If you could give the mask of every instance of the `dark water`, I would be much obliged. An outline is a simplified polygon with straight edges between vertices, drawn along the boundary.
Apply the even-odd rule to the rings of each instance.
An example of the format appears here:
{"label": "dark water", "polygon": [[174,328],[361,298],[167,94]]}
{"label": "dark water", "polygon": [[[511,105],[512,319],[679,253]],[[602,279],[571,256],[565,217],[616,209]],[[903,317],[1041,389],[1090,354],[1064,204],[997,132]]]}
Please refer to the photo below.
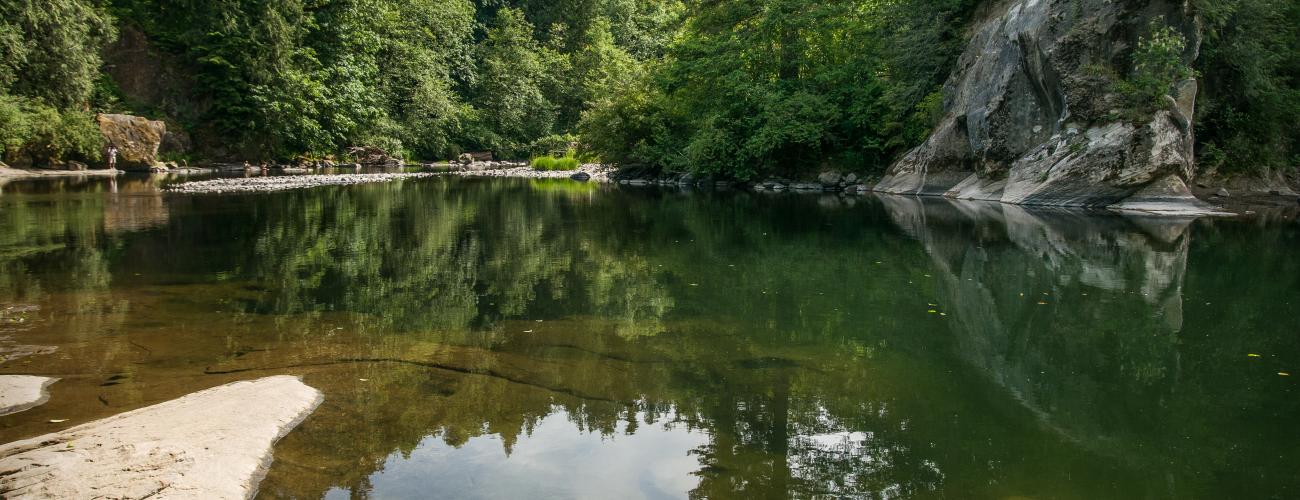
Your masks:
{"label": "dark water", "polygon": [[261,497],[488,498],[1298,498],[1300,490],[1300,393],[1290,372],[1300,372],[1300,229],[1293,214],[1275,213],[1237,220],[1166,221],[899,198],[856,198],[635,190],[563,182],[482,181],[447,178],[248,196],[178,196],[159,193],[159,180],[13,182],[0,188],[0,305],[0,348],[55,346],[57,351],[8,360],[0,372],[61,376],[47,405],[0,419],[4,441],[45,433],[227,382],[276,374],[296,374],[325,393],[326,403],[276,446],[274,467],[261,486]]}

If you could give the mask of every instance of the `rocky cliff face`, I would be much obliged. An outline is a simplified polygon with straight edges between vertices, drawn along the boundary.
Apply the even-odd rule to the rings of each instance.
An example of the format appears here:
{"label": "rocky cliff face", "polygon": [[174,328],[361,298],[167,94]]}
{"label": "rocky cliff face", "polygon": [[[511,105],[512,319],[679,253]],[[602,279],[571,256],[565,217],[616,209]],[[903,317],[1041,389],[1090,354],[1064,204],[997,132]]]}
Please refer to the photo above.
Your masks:
{"label": "rocky cliff face", "polygon": [[945,116],[927,141],[894,164],[876,190],[890,193],[931,195],[1031,205],[1080,206],[1110,206],[1151,211],[1204,210],[1210,208],[1192,198],[1186,187],[1193,174],[1193,111],[1196,93],[1195,80],[1181,81],[1164,106],[1139,124],[1121,117],[1131,116],[1114,86],[1115,76],[1130,74],[1132,50],[1154,20],[1162,20],[1188,40],[1182,58],[1190,64],[1199,50],[1201,25],[1186,3],[1164,0],[1023,0],[995,3],[974,27],[972,38],[945,87]]}
{"label": "rocky cliff face", "polygon": [[158,156],[159,148],[167,131],[164,123],[136,116],[116,114],[100,114],[97,118],[100,129],[107,142],[119,149],[118,168],[125,170],[147,170],[159,165]]}

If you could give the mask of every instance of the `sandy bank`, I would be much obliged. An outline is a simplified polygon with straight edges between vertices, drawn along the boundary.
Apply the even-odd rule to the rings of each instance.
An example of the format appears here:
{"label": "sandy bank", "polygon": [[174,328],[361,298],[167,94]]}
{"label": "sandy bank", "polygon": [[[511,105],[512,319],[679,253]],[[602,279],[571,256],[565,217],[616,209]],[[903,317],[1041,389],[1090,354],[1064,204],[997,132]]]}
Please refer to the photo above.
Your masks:
{"label": "sandy bank", "polygon": [[320,392],[291,376],[278,376],[238,382],[194,393],[181,398],[70,428],[64,431],[0,446],[0,496],[7,498],[173,498],[242,499],[252,496],[271,461],[271,446],[312,412],[324,398]]}
{"label": "sandy bank", "polygon": [[120,170],[85,170],[81,171],[63,170],[19,169],[4,167],[0,167],[0,179],[8,180],[30,178],[74,177],[107,177],[114,176],[124,173]]}

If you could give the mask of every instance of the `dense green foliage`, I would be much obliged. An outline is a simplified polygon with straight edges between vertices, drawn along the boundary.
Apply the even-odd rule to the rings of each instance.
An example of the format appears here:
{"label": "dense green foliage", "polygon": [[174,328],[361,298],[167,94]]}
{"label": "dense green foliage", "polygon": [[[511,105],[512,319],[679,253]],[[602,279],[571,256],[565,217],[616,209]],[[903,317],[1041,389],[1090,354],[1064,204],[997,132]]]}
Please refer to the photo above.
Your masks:
{"label": "dense green foliage", "polygon": [[[423,159],[449,158],[465,151],[494,151],[499,158],[529,158],[565,150],[571,142],[609,162],[745,178],[768,172],[798,173],[829,164],[862,171],[879,171],[926,135],[942,108],[941,85],[963,47],[970,16],[980,0],[783,0],[694,2],[682,0],[289,0],[50,0],[17,0],[0,5],[0,130],[8,161],[40,163],[55,157],[95,159],[103,142],[94,137],[88,111],[128,109],[181,123],[197,139],[201,156],[261,159],[332,155],[350,146],[372,146]],[[1202,54],[1194,69],[1179,63],[1188,41],[1163,25],[1153,25],[1137,44],[1123,90],[1136,108],[1159,106],[1171,83],[1195,73],[1203,86],[1198,111],[1200,151],[1205,171],[1229,174],[1279,169],[1297,163],[1297,129],[1289,125],[1300,118],[1300,6],[1284,0],[1196,0],[1195,7],[1207,22]],[[140,31],[184,79],[184,118],[147,105],[125,108],[129,100],[102,71],[104,52],[120,30]]]}
{"label": "dense green foliage", "polygon": [[1300,3],[1290,0],[1196,0],[1195,4],[1206,20],[1206,35],[1197,67],[1202,86],[1198,104],[1198,141],[1202,171],[1230,175],[1300,167],[1300,129],[1294,125],[1300,121]]}
{"label": "dense green foliage", "polygon": [[760,170],[813,168],[825,158],[850,167],[883,168],[899,151],[920,141],[931,125],[940,100],[937,92],[962,44],[961,30],[973,2],[965,0],[833,1],[769,0],[758,2],[730,0],[692,5],[682,36],[670,49],[668,58],[644,71],[634,83],[603,100],[585,115],[581,128],[583,137],[610,159],[682,170],[747,177]]}
{"label": "dense green foliage", "polygon": [[[328,154],[350,145],[374,146],[423,158],[446,158],[467,150],[493,150],[504,156],[525,156],[535,140],[572,129],[586,103],[609,88],[607,83],[633,62],[631,51],[647,57],[657,54],[666,40],[636,35],[641,27],[658,28],[669,25],[675,10],[658,1],[474,2],[467,0],[396,2],[384,0],[322,0],[295,2],[220,0],[197,7],[178,0],[118,0],[113,4],[120,17],[139,24],[152,40],[190,64],[199,94],[212,99],[202,122],[213,127],[213,135],[236,138],[244,154],[283,157],[301,154]],[[626,40],[626,48],[615,43],[616,33]]]}
{"label": "dense green foliage", "polygon": [[7,160],[17,165],[27,165],[43,166],[52,160],[98,160],[104,141],[92,114],[75,110],[60,110],[45,104],[42,100],[0,95],[0,150],[4,151]]}
{"label": "dense green foliage", "polygon": [[14,0],[0,3],[0,154],[5,160],[20,165],[43,165],[58,159],[98,159],[103,142],[87,109],[100,76],[100,48],[117,36],[114,20],[95,4],[84,0]]}

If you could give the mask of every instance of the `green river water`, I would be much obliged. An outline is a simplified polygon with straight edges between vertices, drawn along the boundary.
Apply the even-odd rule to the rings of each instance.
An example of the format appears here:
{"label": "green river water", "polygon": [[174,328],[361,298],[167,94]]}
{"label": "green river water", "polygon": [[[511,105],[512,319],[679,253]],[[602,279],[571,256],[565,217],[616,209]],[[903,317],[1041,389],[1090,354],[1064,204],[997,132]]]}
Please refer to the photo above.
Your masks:
{"label": "green river water", "polygon": [[1300,498],[1300,227],[1293,213],[1269,212],[1233,219],[1171,220],[898,197],[842,197],[620,188],[567,181],[481,180],[442,177],[254,195],[175,195],[159,190],[165,179],[15,181],[0,187],[0,331],[1,373],[59,376],[48,404],[0,419],[3,442],[43,434],[236,380],[291,373],[325,393],[325,403],[279,443],[259,494],[263,498],[952,498],[1033,499],[1170,498]]}

